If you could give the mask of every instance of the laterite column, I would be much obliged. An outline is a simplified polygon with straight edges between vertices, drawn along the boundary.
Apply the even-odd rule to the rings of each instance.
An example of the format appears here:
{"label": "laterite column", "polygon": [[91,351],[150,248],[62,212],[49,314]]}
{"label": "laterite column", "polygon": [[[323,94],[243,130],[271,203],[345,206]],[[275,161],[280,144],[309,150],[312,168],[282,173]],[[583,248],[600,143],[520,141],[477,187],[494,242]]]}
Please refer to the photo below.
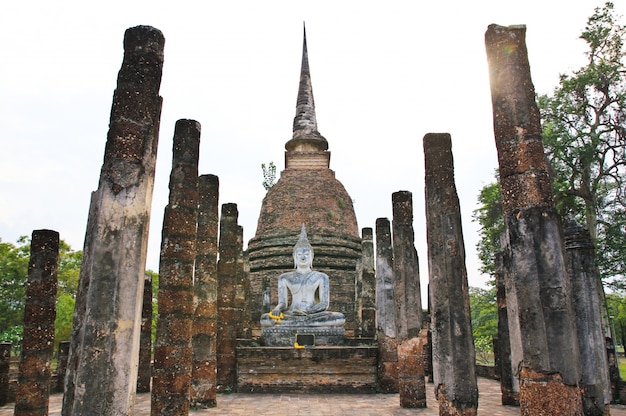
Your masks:
{"label": "laterite column", "polygon": [[15,416],[25,416],[48,415],[51,374],[51,364],[54,351],[54,339],[56,311],[57,277],[59,245],[59,233],[52,230],[36,230],[32,232],[23,324],[24,328],[16,394]]}
{"label": "laterite column", "polygon": [[194,290],[193,283],[194,265],[196,254],[196,234],[198,211],[198,167],[200,136],[200,124],[193,120],[177,120],[173,142],[173,158],[169,186],[169,201],[164,213],[159,270],[158,309],[159,313],[155,345],[152,383],[151,412],[152,416],[167,415],[186,415],[189,411],[189,396],[192,368],[192,347],[191,338]]}
{"label": "laterite column", "polygon": [[59,343],[57,351],[57,379],[56,392],[64,393],[65,378],[67,367],[69,353],[70,343],[69,341],[64,341]]}
{"label": "laterite column", "polygon": [[496,298],[498,313],[497,348],[494,348],[494,352],[495,366],[500,378],[501,392],[501,403],[504,405],[510,405],[519,406],[519,384],[512,367],[511,356],[511,350],[506,298],[505,275],[507,268],[505,256],[505,252],[499,252],[494,255],[495,269]]}
{"label": "laterite column", "polygon": [[507,254],[510,262],[507,285],[507,309],[511,339],[513,368],[519,368],[521,415],[533,415],[541,414],[577,416],[583,414],[579,382],[581,365],[569,284],[563,254],[563,246],[558,217],[552,197],[551,180],[543,148],[539,109],[536,104],[525,41],[526,27],[490,25],[485,35],[485,41],[490,74],[495,139],[498,152],[500,181],[505,229],[508,237]]}
{"label": "laterite column", "polygon": [[378,375],[379,390],[383,393],[398,393],[398,354],[396,338],[396,331],[393,272],[393,254],[390,221],[386,218],[377,218],[376,223],[376,304],[377,336],[379,352]]}
{"label": "laterite column", "polygon": [[403,408],[419,408],[426,407],[425,373],[425,359],[427,352],[427,328],[422,331],[423,325],[423,313],[421,303],[420,279],[418,258],[414,243],[412,194],[407,191],[400,191],[392,194],[393,217],[392,227],[393,231],[393,258],[394,292],[398,353],[398,383],[400,398],[400,403]]}
{"label": "laterite column", "polygon": [[220,224],[218,273],[218,295],[217,352],[217,382],[219,391],[232,391],[236,386],[236,343],[239,313],[235,306],[239,266],[239,255],[240,251],[238,217],[237,205],[233,203],[222,204]]}
{"label": "laterite column", "polygon": [[2,342],[0,345],[0,406],[4,406],[8,402],[9,376],[10,362],[12,343]]}
{"label": "laterite column", "polygon": [[360,336],[364,338],[376,338],[376,281],[375,260],[373,236],[373,231],[371,227],[362,228],[362,254],[359,271],[357,297],[357,301],[360,311]]}
{"label": "laterite column", "polygon": [[194,317],[192,329],[193,363],[191,387],[191,406],[195,408],[208,408],[216,406],[217,369],[216,354],[217,320],[217,267],[218,245],[219,211],[219,178],[214,175],[200,175],[199,180],[199,203],[198,222],[196,246],[197,252],[195,263],[194,290]]}
{"label": "laterite column", "polygon": [[600,301],[597,289],[597,270],[595,262],[595,250],[588,231],[584,229],[575,221],[571,220],[566,223],[564,230],[565,254],[566,265],[572,286],[572,298],[575,314],[575,320],[581,357],[581,364],[582,378],[581,382],[583,406],[585,416],[604,416],[612,397],[609,379],[609,370],[604,336],[602,326]]}
{"label": "laterite column", "polygon": [[450,135],[446,133],[431,133],[424,136],[425,176],[425,188],[428,258],[430,290],[430,309],[432,332],[433,371],[436,397],[439,403],[439,414],[448,416],[473,416],[477,415],[478,395],[475,367],[475,352],[472,334],[464,244],[459,203],[454,178],[454,170]]}
{"label": "laterite column", "polygon": [[139,361],[138,368],[137,393],[143,393],[150,392],[151,381],[152,353],[152,320],[153,316],[152,303],[153,295],[151,274],[146,273],[144,276],[144,288],[142,310]]}
{"label": "laterite column", "polygon": [[124,39],[124,57],[114,94],[105,153],[98,190],[92,194],[75,308],[66,387],[63,399],[63,415],[92,415],[133,414],[136,390],[144,277],[147,252],[149,226],[162,99],[159,95],[163,61],[164,38],[160,30],[147,26],[139,26],[127,30]]}

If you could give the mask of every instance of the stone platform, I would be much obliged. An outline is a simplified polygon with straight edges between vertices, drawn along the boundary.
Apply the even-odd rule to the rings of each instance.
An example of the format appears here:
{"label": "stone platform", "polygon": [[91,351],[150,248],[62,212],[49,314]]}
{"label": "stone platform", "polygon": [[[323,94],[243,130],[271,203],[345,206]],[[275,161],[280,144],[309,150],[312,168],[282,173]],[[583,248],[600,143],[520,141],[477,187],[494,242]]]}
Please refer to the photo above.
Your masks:
{"label": "stone platform", "polygon": [[237,347],[238,377],[237,392],[242,393],[375,393],[377,372],[377,346],[318,346],[303,348],[290,347]]}
{"label": "stone platform", "polygon": [[294,347],[297,335],[306,335],[313,336],[315,346],[335,346],[344,344],[345,330],[343,326],[327,326],[323,327],[317,326],[285,326],[281,325],[272,327],[263,327],[261,334],[261,341],[264,346],[287,347]]}

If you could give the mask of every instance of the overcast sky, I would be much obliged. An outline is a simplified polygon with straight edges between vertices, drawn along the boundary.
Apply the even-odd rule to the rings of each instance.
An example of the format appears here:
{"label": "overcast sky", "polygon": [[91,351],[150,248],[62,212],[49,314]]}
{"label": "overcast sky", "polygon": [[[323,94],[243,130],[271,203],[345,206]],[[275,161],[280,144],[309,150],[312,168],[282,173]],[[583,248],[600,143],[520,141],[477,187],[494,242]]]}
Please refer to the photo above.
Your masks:
{"label": "overcast sky", "polygon": [[332,168],[353,199],[359,227],[374,227],[377,217],[391,217],[391,193],[406,189],[413,193],[416,240],[423,284],[427,283],[427,265],[422,137],[428,132],[448,132],[452,135],[457,187],[461,205],[470,285],[481,285],[486,277],[479,275],[476,253],[477,225],[470,220],[480,188],[492,180],[497,163],[484,39],[488,24],[525,24],[533,82],[538,93],[549,93],[557,84],[559,74],[584,64],[585,43],[578,38],[594,8],[603,4],[599,1],[544,0],[444,1],[202,1],[18,1],[3,3],[0,19],[0,239],[8,243],[39,228],[55,229],[75,249],[82,249],[91,191],[96,190],[103,159],[113,91],[123,55],[122,39],[126,28],[147,24],[162,30],[166,39],[161,93],[163,105],[147,267],[157,271],[163,210],[167,202],[173,131],[176,119],[191,118],[202,123],[200,173],[214,173],[220,177],[220,203],[237,202],[246,242],[254,236],[263,195],[261,163],[275,162],[279,171],[284,169],[284,144],[291,138],[301,60],[302,24],[306,21],[310,65],[319,131],[328,139]]}

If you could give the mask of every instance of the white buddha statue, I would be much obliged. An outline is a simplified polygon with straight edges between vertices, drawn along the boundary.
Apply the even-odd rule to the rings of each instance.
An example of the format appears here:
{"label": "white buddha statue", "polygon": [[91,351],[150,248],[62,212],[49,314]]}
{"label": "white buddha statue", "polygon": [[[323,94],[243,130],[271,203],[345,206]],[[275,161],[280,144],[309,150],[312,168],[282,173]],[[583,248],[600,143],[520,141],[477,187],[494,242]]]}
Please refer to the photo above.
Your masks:
{"label": "white buddha statue", "polygon": [[[261,316],[261,327],[282,326],[342,326],[346,323],[344,315],[338,312],[327,311],[330,297],[329,288],[329,275],[311,269],[314,253],[307,237],[305,226],[303,225],[299,239],[294,248],[293,252],[295,271],[282,274],[278,280],[278,303],[271,313],[266,313]],[[289,293],[291,297],[291,304],[289,304]]]}

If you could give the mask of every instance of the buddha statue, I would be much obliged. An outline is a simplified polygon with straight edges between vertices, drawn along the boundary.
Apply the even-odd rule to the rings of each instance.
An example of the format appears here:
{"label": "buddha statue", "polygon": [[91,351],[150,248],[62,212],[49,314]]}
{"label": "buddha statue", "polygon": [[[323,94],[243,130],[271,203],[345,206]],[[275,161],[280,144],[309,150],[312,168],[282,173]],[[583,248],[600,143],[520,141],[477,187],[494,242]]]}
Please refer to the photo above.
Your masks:
{"label": "buddha statue", "polygon": [[272,311],[261,316],[261,326],[266,328],[281,326],[318,327],[329,327],[344,326],[345,320],[343,313],[327,311],[330,297],[329,288],[329,278],[326,274],[311,269],[314,255],[313,249],[308,240],[304,223],[299,239],[294,248],[293,254],[295,271],[284,273],[278,278],[278,303]]}

